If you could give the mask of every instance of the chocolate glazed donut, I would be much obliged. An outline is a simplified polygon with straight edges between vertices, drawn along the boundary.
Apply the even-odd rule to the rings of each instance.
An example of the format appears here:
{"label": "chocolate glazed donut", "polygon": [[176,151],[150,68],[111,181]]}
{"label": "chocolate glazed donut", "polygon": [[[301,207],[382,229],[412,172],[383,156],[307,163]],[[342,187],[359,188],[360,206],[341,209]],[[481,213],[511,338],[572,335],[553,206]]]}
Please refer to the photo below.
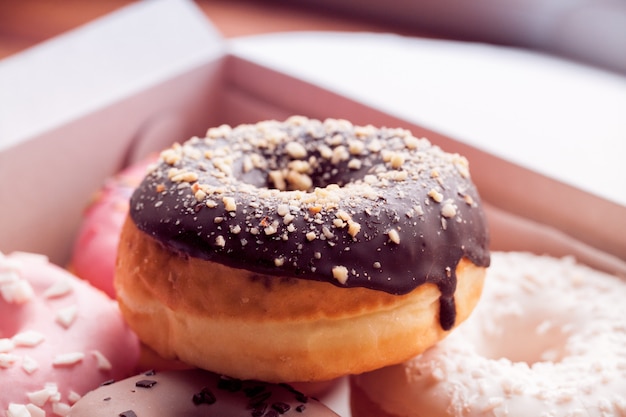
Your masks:
{"label": "chocolate glazed donut", "polygon": [[182,259],[194,259],[249,272],[248,279],[267,282],[306,281],[331,284],[342,290],[360,288],[393,296],[407,295],[425,284],[434,284],[439,291],[437,316],[441,330],[448,331],[458,324],[455,296],[459,263],[463,260],[482,270],[489,265],[488,234],[479,196],[470,178],[467,159],[459,155],[446,153],[425,139],[417,139],[408,130],[354,126],[347,121],[330,119],[323,122],[300,117],[293,117],[284,122],[269,121],[235,127],[224,126],[210,129],[205,138],[193,138],[162,153],[160,162],[147,176],[131,198],[130,222],[142,233],[154,240],[166,251]]}

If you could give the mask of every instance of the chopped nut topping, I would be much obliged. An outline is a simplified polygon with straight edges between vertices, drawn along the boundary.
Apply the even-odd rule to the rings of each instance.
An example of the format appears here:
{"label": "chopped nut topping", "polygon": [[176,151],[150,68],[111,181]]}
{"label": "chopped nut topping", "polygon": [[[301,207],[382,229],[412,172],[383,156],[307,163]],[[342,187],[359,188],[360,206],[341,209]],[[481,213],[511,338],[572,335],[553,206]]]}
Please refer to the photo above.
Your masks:
{"label": "chopped nut topping", "polygon": [[443,206],[441,210],[441,213],[443,217],[450,218],[454,217],[456,214],[456,207],[450,202],[446,202]]}
{"label": "chopped nut topping", "polygon": [[160,155],[160,156],[163,161],[169,165],[174,165],[181,160],[182,156],[180,151],[178,150],[181,148],[172,148],[162,151]]}
{"label": "chopped nut topping", "polygon": [[237,209],[237,205],[235,199],[232,197],[224,197],[222,201],[225,207],[226,211],[231,212],[236,211]]}
{"label": "chopped nut topping", "polygon": [[404,155],[399,153],[396,153],[391,156],[391,160],[390,160],[392,168],[397,169],[399,169],[404,163],[405,159]]}
{"label": "chopped nut topping", "polygon": [[427,195],[434,201],[438,203],[442,202],[443,200],[443,195],[436,190],[437,189],[431,189],[428,193]]}
{"label": "chopped nut topping", "polygon": [[387,232],[390,241],[391,241],[396,244],[399,244],[400,242],[400,237],[398,231],[394,229],[393,229]]}
{"label": "chopped nut topping", "polygon": [[277,206],[277,210],[276,211],[279,216],[283,217],[289,214],[290,210],[288,205],[286,204],[281,204]]}
{"label": "chopped nut topping", "polygon": [[199,202],[203,201],[206,197],[207,196],[206,192],[201,189],[200,189],[195,192],[194,196],[198,202]]}
{"label": "chopped nut topping", "polygon": [[359,233],[361,229],[361,225],[358,223],[351,220],[349,220],[348,223],[348,232],[350,236],[354,238]]}
{"label": "chopped nut topping", "polygon": [[278,229],[276,224],[272,224],[264,228],[264,233],[267,235],[272,235],[276,233],[277,233]]}
{"label": "chopped nut topping", "polygon": [[301,144],[297,142],[289,142],[285,147],[286,152],[293,158],[296,159],[302,159],[306,157],[307,156],[307,152],[304,146]]}
{"label": "chopped nut topping", "polygon": [[332,268],[332,274],[335,279],[342,284],[346,283],[348,279],[348,269],[344,266],[336,266]]}
{"label": "chopped nut topping", "polygon": [[348,164],[348,168],[355,170],[361,169],[362,165],[362,161],[359,159],[351,159]]}
{"label": "chopped nut topping", "polygon": [[197,174],[193,172],[189,172],[179,171],[177,169],[177,172],[169,178],[174,182],[185,182],[190,183],[198,180],[198,176]]}

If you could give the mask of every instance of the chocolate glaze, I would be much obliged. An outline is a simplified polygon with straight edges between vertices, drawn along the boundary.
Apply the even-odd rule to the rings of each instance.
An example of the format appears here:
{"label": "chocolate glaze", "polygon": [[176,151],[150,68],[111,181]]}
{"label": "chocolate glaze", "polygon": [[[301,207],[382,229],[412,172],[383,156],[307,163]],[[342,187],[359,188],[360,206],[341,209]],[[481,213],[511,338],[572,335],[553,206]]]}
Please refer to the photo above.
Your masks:
{"label": "chocolate glaze", "polygon": [[441,291],[440,321],[444,329],[452,328],[455,320],[456,265],[465,256],[478,266],[489,266],[487,227],[479,196],[470,178],[466,159],[456,154],[446,153],[426,140],[414,138],[407,130],[352,126],[349,122],[333,119],[322,122],[294,116],[283,123],[272,121],[232,128],[225,126],[208,130],[206,139],[194,138],[163,152],[160,163],[150,172],[132,196],[130,214],[137,227],[182,256],[196,257],[263,274],[324,281],[343,287],[363,287],[395,294],[405,294],[425,283],[435,283]]}
{"label": "chocolate glaze", "polygon": [[247,417],[276,415],[329,416],[338,416],[319,401],[304,394],[285,384],[272,384],[256,381],[232,379],[199,369],[151,372],[152,385],[146,386],[139,384],[147,376],[139,375],[95,389],[81,398],[71,409],[68,417],[129,416],[145,417],[198,416],[209,417],[214,416]]}

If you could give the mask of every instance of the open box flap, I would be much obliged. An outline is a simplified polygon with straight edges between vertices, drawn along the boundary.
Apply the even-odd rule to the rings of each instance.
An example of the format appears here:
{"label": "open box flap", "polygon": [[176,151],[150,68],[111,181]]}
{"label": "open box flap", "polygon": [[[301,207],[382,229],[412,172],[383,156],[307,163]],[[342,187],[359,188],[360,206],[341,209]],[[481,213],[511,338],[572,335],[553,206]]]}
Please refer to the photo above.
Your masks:
{"label": "open box flap", "polygon": [[[481,149],[537,172],[626,206],[626,166],[620,162],[626,150],[626,77],[531,52],[482,44],[411,38],[393,35],[304,32],[239,38],[231,42],[231,52],[235,55],[319,86]],[[606,172],[608,168],[612,173],[599,182],[593,174],[594,170]],[[597,151],[597,156],[590,157],[589,150]],[[580,169],[585,159],[587,168]]]}
{"label": "open box flap", "polygon": [[189,0],[157,0],[134,4],[0,62],[0,206],[0,247],[1,251],[26,250],[45,253],[54,261],[62,264],[68,257],[71,241],[80,220],[82,211],[104,180],[125,165],[150,151],[168,146],[173,139],[204,133],[207,123],[218,123],[212,116],[221,76],[224,47],[222,39],[201,11]]}
{"label": "open box flap", "polygon": [[[469,157],[474,178],[485,200],[502,213],[528,220],[528,227],[548,225],[556,240],[567,244],[573,238],[595,252],[608,252],[608,269],[625,273],[626,267],[626,209],[626,166],[619,161],[626,152],[626,120],[623,115],[626,104],[626,78],[566,61],[512,49],[476,44],[407,38],[391,35],[323,33],[288,33],[236,39],[230,43],[232,58],[229,64],[229,100],[259,117],[264,109],[286,109],[318,117],[346,117],[356,122],[410,127],[416,134],[426,136],[447,150],[461,153]],[[500,241],[504,234],[496,230],[497,247],[515,248],[508,242]],[[264,83],[255,83],[249,74],[263,72]],[[577,245],[565,244],[564,248],[581,248]]]}

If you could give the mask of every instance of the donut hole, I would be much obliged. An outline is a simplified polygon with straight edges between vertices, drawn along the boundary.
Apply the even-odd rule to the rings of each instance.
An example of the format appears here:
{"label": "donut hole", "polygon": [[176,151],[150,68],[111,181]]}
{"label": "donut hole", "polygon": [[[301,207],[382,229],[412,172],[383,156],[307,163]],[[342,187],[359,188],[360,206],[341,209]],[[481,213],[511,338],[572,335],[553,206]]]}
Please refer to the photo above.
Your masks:
{"label": "donut hole", "polygon": [[301,163],[295,163],[303,161],[291,161],[287,163],[285,168],[268,171],[265,187],[282,191],[297,191],[312,192],[317,188],[322,189],[332,185],[343,187],[348,183],[353,181],[359,176],[357,172],[350,172],[351,176],[347,177],[345,172],[337,167],[333,167],[326,170],[318,164],[313,163],[313,158],[311,162]]}
{"label": "donut hole", "polygon": [[[281,191],[295,191],[312,192],[316,189],[323,189],[330,186],[344,187],[346,185],[363,179],[372,163],[379,161],[374,158],[354,166],[354,160],[336,160],[324,158],[318,151],[302,151],[304,155],[300,158],[291,156],[295,151],[276,150],[276,154],[260,154],[257,159],[263,160],[262,169],[246,169],[246,160],[240,161],[238,180],[258,188],[275,189]],[[288,148],[288,144],[282,148]]]}
{"label": "donut hole", "polygon": [[568,309],[563,311],[554,311],[548,299],[544,302],[548,304],[537,303],[532,307],[528,307],[529,303],[520,300],[519,304],[509,306],[508,311],[493,313],[489,316],[485,315],[479,319],[483,321],[480,326],[474,326],[474,333],[471,337],[479,354],[491,360],[507,359],[513,362],[524,362],[530,366],[540,362],[550,362],[557,363],[568,356],[567,347],[571,335],[572,325],[576,313]]}

